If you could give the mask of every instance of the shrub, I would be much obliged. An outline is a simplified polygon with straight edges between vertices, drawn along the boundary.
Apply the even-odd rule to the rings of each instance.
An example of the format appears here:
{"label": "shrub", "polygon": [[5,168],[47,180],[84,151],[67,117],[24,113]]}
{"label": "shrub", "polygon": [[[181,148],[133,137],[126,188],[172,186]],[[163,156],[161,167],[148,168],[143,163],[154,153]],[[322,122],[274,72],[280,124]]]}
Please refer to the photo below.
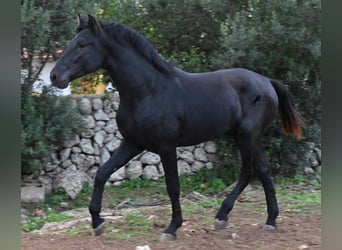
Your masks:
{"label": "shrub", "polygon": [[39,96],[33,96],[30,91],[23,88],[21,95],[21,164],[22,174],[38,174],[44,162],[54,150],[61,146],[64,141],[68,138],[83,131],[83,126],[80,114],[79,114],[70,97],[57,97],[51,88],[44,88],[42,94]]}

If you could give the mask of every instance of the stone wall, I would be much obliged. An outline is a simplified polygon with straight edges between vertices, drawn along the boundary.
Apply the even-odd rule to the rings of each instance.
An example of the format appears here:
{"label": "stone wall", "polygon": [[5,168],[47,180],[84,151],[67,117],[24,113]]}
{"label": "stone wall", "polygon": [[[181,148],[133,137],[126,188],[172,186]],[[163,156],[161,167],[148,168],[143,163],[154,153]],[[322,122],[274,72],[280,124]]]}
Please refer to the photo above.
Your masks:
{"label": "stone wall", "polygon": [[[81,95],[73,96],[74,104],[77,106],[85,121],[86,127],[86,131],[64,143],[63,147],[59,151],[52,153],[52,160],[46,163],[40,175],[39,179],[44,185],[49,186],[48,190],[63,187],[72,199],[80,192],[84,183],[88,182],[92,185],[97,170],[102,164],[108,160],[113,152],[121,144],[122,136],[118,130],[115,118],[119,100],[118,92],[108,96],[98,95]],[[159,155],[146,151],[131,160],[127,165],[112,174],[106,185],[119,185],[124,181],[130,179],[143,178],[155,180],[164,175]],[[179,175],[188,175],[203,168],[213,168],[213,163],[214,155],[217,150],[216,146],[214,142],[211,141],[194,146],[178,148],[178,165]]]}

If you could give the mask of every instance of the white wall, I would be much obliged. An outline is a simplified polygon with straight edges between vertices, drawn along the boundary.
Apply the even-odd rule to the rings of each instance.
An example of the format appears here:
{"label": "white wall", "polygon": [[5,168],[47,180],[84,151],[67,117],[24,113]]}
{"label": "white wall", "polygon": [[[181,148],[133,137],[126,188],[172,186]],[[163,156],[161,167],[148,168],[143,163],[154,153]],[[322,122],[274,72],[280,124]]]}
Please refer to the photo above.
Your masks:
{"label": "white wall", "polygon": [[[47,62],[41,73],[39,77],[40,79],[35,82],[33,86],[33,90],[38,92],[42,92],[41,91],[42,86],[50,86],[51,84],[50,77],[50,73],[55,64],[55,62]],[[57,91],[57,95],[70,95],[71,93],[71,89],[69,85],[66,89],[61,89],[55,88]]]}

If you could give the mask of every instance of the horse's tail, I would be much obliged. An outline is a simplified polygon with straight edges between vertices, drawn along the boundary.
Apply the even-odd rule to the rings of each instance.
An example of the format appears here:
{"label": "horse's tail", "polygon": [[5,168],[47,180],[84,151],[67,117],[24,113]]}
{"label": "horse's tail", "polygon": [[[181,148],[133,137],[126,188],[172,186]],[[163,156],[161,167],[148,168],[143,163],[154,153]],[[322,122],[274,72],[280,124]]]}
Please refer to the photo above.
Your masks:
{"label": "horse's tail", "polygon": [[274,88],[278,96],[279,101],[278,108],[279,114],[281,118],[282,125],[282,129],[283,133],[287,135],[291,134],[294,135],[297,140],[301,139],[303,132],[304,127],[305,129],[305,123],[304,119],[298,112],[295,108],[293,98],[290,92],[286,86],[281,82],[276,80],[270,79],[270,81]]}

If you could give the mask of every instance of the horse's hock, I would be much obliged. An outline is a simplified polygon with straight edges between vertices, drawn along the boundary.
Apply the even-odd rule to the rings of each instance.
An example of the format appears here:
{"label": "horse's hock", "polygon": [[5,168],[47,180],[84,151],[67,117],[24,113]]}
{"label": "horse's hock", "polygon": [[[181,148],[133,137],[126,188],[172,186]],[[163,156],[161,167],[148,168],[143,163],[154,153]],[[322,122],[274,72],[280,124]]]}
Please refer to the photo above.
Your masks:
{"label": "horse's hock", "polygon": [[[113,152],[120,144],[122,137],[118,129],[115,118],[119,102],[119,94],[116,92],[105,96],[99,95],[73,95],[74,105],[77,105],[79,111],[82,115],[86,125],[86,130],[80,135],[73,138],[65,142],[60,150],[53,153],[50,161],[46,162],[41,172],[40,177],[51,181],[45,181],[45,185],[49,190],[59,188],[63,188],[71,198],[75,198],[81,190],[84,183],[88,183],[92,185],[97,170],[104,162],[108,160]],[[143,153],[134,158],[122,168],[112,174],[106,185],[112,185],[116,186],[128,179],[134,179],[142,177],[148,179],[156,180],[164,175],[159,155],[144,150]],[[212,168],[217,148],[215,142],[209,141],[195,146],[181,147],[177,149],[178,159],[178,167],[179,175],[189,175],[203,168]]]}

